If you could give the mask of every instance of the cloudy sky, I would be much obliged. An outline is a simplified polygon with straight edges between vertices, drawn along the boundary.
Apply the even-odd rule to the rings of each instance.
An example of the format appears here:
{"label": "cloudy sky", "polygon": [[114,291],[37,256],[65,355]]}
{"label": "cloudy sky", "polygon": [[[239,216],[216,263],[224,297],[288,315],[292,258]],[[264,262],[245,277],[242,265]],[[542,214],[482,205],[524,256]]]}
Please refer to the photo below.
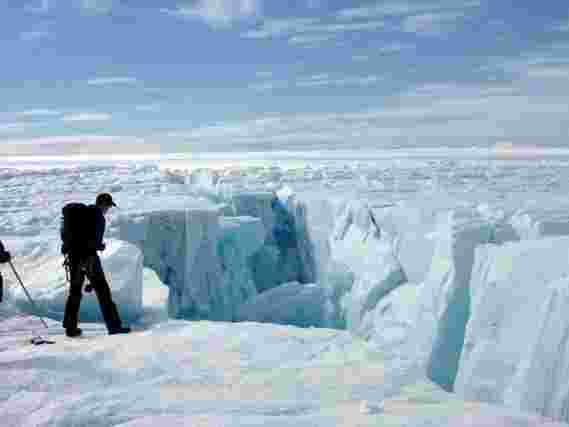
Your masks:
{"label": "cloudy sky", "polygon": [[0,5],[0,154],[46,154],[122,152],[250,151],[448,146],[453,147],[505,144],[569,147],[569,8],[566,0],[398,0],[384,1],[362,0],[159,0],[1,0]]}

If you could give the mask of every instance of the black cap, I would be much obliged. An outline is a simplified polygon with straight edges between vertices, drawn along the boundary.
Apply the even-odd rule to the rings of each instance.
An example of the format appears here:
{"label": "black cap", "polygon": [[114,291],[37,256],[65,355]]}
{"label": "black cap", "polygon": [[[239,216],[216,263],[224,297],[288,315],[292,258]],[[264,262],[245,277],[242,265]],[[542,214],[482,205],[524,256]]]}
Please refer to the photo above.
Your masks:
{"label": "black cap", "polygon": [[96,200],[96,204],[99,205],[112,206],[116,207],[117,206],[114,202],[111,195],[108,193],[102,193],[97,196]]}

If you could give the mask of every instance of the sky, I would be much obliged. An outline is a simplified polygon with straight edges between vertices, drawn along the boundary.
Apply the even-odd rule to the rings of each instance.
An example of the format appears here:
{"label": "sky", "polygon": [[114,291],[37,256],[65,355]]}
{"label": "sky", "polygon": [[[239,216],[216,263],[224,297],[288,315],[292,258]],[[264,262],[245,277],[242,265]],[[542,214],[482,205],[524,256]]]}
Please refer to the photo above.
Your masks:
{"label": "sky", "polygon": [[245,0],[1,0],[0,11],[0,155],[45,155],[114,153],[259,151],[493,146],[498,145],[567,147],[569,143],[569,9],[566,0],[498,0],[401,0],[381,1],[293,0],[287,1]]}

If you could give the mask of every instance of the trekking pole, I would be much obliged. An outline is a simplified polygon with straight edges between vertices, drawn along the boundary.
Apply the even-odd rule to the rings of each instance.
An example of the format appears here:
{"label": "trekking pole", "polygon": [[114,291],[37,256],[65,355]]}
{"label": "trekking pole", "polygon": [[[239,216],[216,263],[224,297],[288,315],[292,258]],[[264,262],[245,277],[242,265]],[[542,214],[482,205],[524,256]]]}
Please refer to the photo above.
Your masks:
{"label": "trekking pole", "polygon": [[48,329],[48,325],[47,324],[39,313],[39,308],[35,303],[24,285],[21,279],[12,262],[13,261],[9,261],[9,264],[11,268],[19,283],[23,289],[28,299],[32,305],[36,310],[41,321],[45,327],[47,329]]}

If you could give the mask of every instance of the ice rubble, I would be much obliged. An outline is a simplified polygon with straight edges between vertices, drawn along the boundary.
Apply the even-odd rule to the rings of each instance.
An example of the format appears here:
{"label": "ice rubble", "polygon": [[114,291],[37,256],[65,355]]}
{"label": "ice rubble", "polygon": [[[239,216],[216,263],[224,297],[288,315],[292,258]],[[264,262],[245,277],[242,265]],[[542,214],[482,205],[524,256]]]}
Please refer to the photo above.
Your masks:
{"label": "ice rubble", "polygon": [[262,322],[303,327],[319,327],[326,324],[326,295],[323,288],[314,284],[301,284],[296,282],[283,284],[262,293],[255,297],[251,298],[239,307],[236,318],[237,321],[249,321]]}
{"label": "ice rubble", "polygon": [[[467,327],[460,367],[455,384],[456,392],[468,399],[496,402],[503,402],[506,389],[511,388],[514,377],[524,364],[534,365],[542,362],[534,358],[540,354],[535,348],[530,351],[531,341],[539,325],[548,322],[548,316],[556,313],[545,313],[539,318],[540,309],[546,300],[548,292],[557,295],[559,291],[548,291],[548,284],[569,274],[569,237],[559,237],[510,243],[503,246],[484,246],[477,249],[471,285],[472,313]],[[513,392],[532,395],[533,384],[522,381],[519,385],[530,389],[518,389]],[[546,351],[553,353],[559,351],[558,347],[548,347]],[[555,335],[546,335],[538,339],[555,339]],[[548,375],[548,370],[541,372],[543,382]],[[531,378],[536,379],[535,367]],[[556,385],[552,382],[548,386],[554,389]]]}
{"label": "ice rubble", "polygon": [[526,207],[518,210],[511,216],[510,223],[522,239],[535,239],[548,236],[552,236],[569,235],[569,221],[568,206],[541,206],[537,207]]}
{"label": "ice rubble", "polygon": [[348,329],[357,334],[362,334],[360,327],[361,321],[367,313],[374,309],[379,300],[407,280],[403,270],[393,254],[391,246],[387,240],[382,239],[380,230],[371,219],[372,212],[365,203],[357,202],[347,204],[336,222],[331,244],[331,256],[330,261],[332,265],[329,276],[335,271],[344,271],[352,284],[341,284],[348,291],[341,295],[336,289],[331,292],[341,298],[340,307]]}
{"label": "ice rubble", "polygon": [[[351,319],[347,316],[347,328],[370,341],[386,355],[424,360],[428,377],[447,390],[454,389],[465,398],[498,402],[507,402],[521,409],[539,411],[543,414],[567,419],[569,392],[559,381],[550,381],[552,369],[561,379],[566,377],[563,361],[552,348],[564,348],[567,328],[564,321],[557,319],[560,326],[552,327],[556,309],[563,304],[551,300],[566,292],[559,284],[550,291],[549,309],[539,310],[548,293],[547,284],[569,273],[569,240],[544,238],[543,228],[539,228],[541,240],[519,240],[531,237],[509,224],[511,217],[481,206],[466,205],[441,212],[422,212],[408,222],[410,232],[399,227],[397,207],[372,211],[385,236],[369,238],[368,206],[361,202],[348,203],[337,223],[331,253],[331,266],[327,280],[342,297],[340,308],[357,315]],[[379,247],[384,251],[382,257],[375,257],[375,274],[398,263],[400,254],[405,256],[407,268],[417,280],[386,287],[380,298],[368,298],[371,293],[361,294],[369,309],[361,310],[362,304],[357,301],[358,279],[369,269],[364,259]],[[422,239],[419,245],[400,246],[405,234]],[[563,224],[559,216],[543,213],[542,223]],[[563,228],[551,227],[554,233],[563,232]],[[544,333],[545,326],[552,328],[552,333]],[[388,257],[390,240],[393,258]],[[547,259],[547,269],[539,260]],[[429,259],[429,267],[425,269],[425,258]],[[381,292],[382,286],[369,288]],[[546,363],[554,367],[544,369]],[[540,384],[534,392],[534,383]],[[508,310],[512,305],[519,309]]]}
{"label": "ice rubble", "polygon": [[[137,319],[142,314],[142,254],[138,248],[124,241],[108,240],[106,250],[100,253],[101,262],[111,289],[113,299],[117,305],[121,318],[128,321]],[[53,318],[63,318],[64,309],[69,285],[67,281],[65,270],[62,265],[63,258],[59,256],[50,256],[42,262],[40,267],[33,269],[27,268],[21,271],[24,283],[34,301],[40,308],[40,314]],[[95,292],[83,294],[80,310],[80,321],[103,322]],[[25,311],[35,312],[31,306],[21,286],[13,281],[10,290],[10,300]]]}
{"label": "ice rubble", "polygon": [[424,203],[403,202],[396,205],[388,205],[381,207],[372,207],[372,212],[386,239],[391,239],[394,253],[405,272],[407,278],[410,282],[417,283],[423,282],[429,270],[434,251],[435,243],[433,232],[436,224],[437,212],[445,207],[425,201]]}
{"label": "ice rubble", "polygon": [[396,288],[378,302],[374,309],[368,312],[363,316],[359,330],[359,335],[367,340],[387,357],[393,357],[403,359],[416,359],[416,349],[411,338],[415,329],[418,325],[418,321],[420,302],[420,295],[425,284],[405,283]]}
{"label": "ice rubble", "polygon": [[[460,206],[431,203],[420,208],[409,203],[372,209],[365,201],[353,201],[346,204],[337,218],[331,244],[330,263],[322,284],[331,289],[332,301],[339,301],[340,321],[345,321],[345,327],[398,357],[408,357],[409,352],[419,360],[424,360],[428,376],[446,389],[452,389],[462,349],[465,328],[470,315],[469,296],[469,285],[476,247],[490,242],[498,243],[519,238],[506,224],[504,216],[493,216],[473,205]],[[409,281],[408,272],[413,279]]]}

